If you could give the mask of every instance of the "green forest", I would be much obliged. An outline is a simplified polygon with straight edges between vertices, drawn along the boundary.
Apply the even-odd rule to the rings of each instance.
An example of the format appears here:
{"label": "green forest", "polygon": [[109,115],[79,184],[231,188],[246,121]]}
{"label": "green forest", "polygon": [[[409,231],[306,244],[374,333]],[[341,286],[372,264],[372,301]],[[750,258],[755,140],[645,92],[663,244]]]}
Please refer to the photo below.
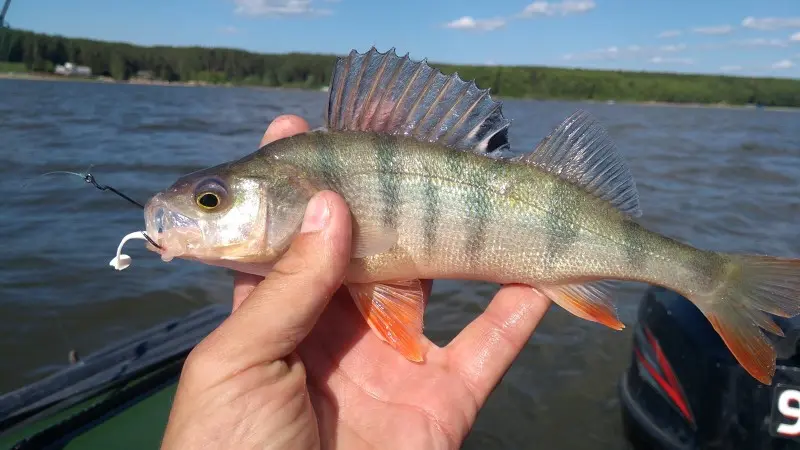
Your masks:
{"label": "green forest", "polygon": [[[232,83],[238,85],[318,88],[328,85],[335,55],[295,53],[281,54],[262,54],[233,49],[219,48],[156,46],[150,47],[49,35],[3,27],[0,31],[0,67],[14,65],[32,72],[52,72],[55,65],[70,62],[91,67],[93,74],[128,80],[146,71],[157,79],[174,82]],[[495,95],[506,97],[549,99],[575,99],[685,103],[755,104],[769,106],[800,107],[800,79],[760,78],[662,73],[574,69],[530,66],[480,66],[430,63],[445,73],[457,72],[466,80],[474,79],[481,88],[489,87]]]}

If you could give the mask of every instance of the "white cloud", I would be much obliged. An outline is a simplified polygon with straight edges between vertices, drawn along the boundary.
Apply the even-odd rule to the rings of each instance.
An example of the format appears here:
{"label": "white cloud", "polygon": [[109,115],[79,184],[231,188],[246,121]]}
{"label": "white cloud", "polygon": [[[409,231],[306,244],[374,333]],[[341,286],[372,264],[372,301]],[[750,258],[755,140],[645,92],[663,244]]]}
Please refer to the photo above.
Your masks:
{"label": "white cloud", "polygon": [[800,32],[796,32],[798,33],[795,33],[790,36],[790,41],[795,42],[800,42]]}
{"label": "white cloud", "polygon": [[730,25],[718,25],[720,26],[715,26],[699,27],[693,28],[693,32],[701,34],[716,35],[727,34],[733,32],[733,27]]}
{"label": "white cloud", "polygon": [[753,29],[768,30],[773,30],[781,28],[800,28],[800,17],[793,17],[779,18],[775,17],[757,18],[750,16],[743,19],[742,26]]}
{"label": "white cloud", "polygon": [[733,44],[738,46],[753,47],[785,47],[787,44],[787,42],[780,39],[772,38],[773,39],[759,38],[753,38],[744,40],[734,41]]}
{"label": "white cloud", "polygon": [[[621,52],[619,48],[615,46],[611,46],[603,49],[599,49],[591,51],[583,55],[587,59],[615,59],[619,57]],[[580,57],[580,55],[577,56]]]}
{"label": "white cloud", "polygon": [[668,31],[664,31],[657,35],[658,38],[668,38],[677,37],[683,34],[681,30],[666,30]]}
{"label": "white cloud", "polygon": [[690,58],[668,57],[656,56],[649,59],[650,62],[656,64],[679,64],[690,65],[695,62]]}
{"label": "white cloud", "polygon": [[668,62],[679,62],[679,60],[686,61],[686,58],[665,57],[662,53],[669,53],[673,54],[684,50],[687,48],[686,44],[678,44],[676,45],[665,45],[658,47],[645,47],[637,45],[631,45],[624,47],[613,46],[580,53],[570,53],[561,57],[566,60],[649,60],[655,58],[659,61]]}
{"label": "white cloud", "polygon": [[331,13],[331,10],[314,8],[312,0],[233,0],[236,6],[235,13],[251,16],[277,16],[300,15],[326,15]]}
{"label": "white cloud", "polygon": [[546,16],[578,14],[588,12],[596,7],[594,0],[564,0],[560,2],[555,2],[541,1],[537,0],[525,7],[521,14],[523,17]]}
{"label": "white cloud", "polygon": [[220,33],[227,34],[235,34],[239,33],[239,29],[233,26],[225,26],[223,27],[219,27],[218,30]]}
{"label": "white cloud", "polygon": [[[619,48],[615,46],[594,50],[588,52],[576,54],[573,53],[564,55],[562,59],[569,60],[605,60],[616,59],[620,56],[621,52]],[[639,50],[638,49],[633,51],[635,52]]]}
{"label": "white cloud", "polygon": [[686,44],[680,43],[682,44],[672,45],[664,45],[660,47],[659,48],[660,51],[669,52],[677,52],[685,50],[687,48]]}
{"label": "white cloud", "polygon": [[737,72],[743,70],[743,67],[738,65],[726,65],[720,67],[720,70],[726,72]]}
{"label": "white cloud", "polygon": [[490,31],[503,27],[506,23],[505,19],[500,18],[488,19],[483,19],[477,20],[469,16],[464,16],[460,18],[443,25],[447,28],[465,30]]}
{"label": "white cloud", "polygon": [[774,69],[786,69],[790,68],[794,66],[794,64],[791,60],[787,59],[785,59],[777,62],[772,65],[773,70]]}

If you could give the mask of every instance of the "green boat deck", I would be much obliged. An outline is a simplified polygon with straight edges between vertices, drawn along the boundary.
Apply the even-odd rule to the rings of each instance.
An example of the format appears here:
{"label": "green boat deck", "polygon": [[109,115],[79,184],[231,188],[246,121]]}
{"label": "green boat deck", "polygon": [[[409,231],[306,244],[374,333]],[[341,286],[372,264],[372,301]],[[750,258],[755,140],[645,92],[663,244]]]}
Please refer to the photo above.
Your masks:
{"label": "green boat deck", "polygon": [[219,305],[212,305],[175,320],[151,328],[89,355],[76,364],[37,382],[0,396],[0,448],[25,449],[157,449],[160,445],[173,397],[184,360],[192,348],[228,316],[230,309]]}

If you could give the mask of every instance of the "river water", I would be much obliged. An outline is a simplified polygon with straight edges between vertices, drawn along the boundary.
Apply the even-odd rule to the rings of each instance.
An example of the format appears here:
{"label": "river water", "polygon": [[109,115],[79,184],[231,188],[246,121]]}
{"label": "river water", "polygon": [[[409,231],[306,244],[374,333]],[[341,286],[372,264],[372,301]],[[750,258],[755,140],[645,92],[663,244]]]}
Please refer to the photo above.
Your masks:
{"label": "river water", "polygon": [[[165,264],[138,245],[125,250],[135,258],[133,268],[117,273],[107,265],[122,235],[142,228],[142,211],[111,194],[93,190],[75,176],[33,177],[54,170],[84,171],[91,164],[99,182],[112,185],[142,202],[180,175],[255,151],[267,123],[281,113],[300,114],[314,127],[321,125],[326,93],[320,92],[0,80],[0,183],[5,200],[0,212],[0,268],[0,393],[10,390],[64,368],[70,348],[86,354],[114,340],[213,302],[229,302],[232,277],[224,270],[182,261]],[[644,215],[640,222],[654,230],[708,249],[800,257],[798,222],[800,214],[800,113],[747,109],[724,109],[506,100],[504,113],[515,121],[510,136],[516,150],[529,149],[564,118],[580,107],[589,110],[605,125],[629,163],[639,189]],[[489,401],[464,447],[469,448],[523,448],[535,442],[538,449],[623,449],[616,386],[630,358],[631,326],[621,333],[574,317],[554,306]],[[426,314],[426,334],[439,345],[447,342],[484,308],[497,287],[483,283],[439,281]],[[629,283],[616,292],[622,321],[632,324],[644,286]]]}

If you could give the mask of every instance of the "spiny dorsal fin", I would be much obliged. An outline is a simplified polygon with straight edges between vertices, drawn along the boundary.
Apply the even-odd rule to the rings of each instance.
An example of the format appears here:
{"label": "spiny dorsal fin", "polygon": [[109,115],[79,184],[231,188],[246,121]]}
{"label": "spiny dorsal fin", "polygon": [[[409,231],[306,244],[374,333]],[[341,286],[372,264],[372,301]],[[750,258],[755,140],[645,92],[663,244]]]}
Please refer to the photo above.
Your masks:
{"label": "spiny dorsal fin", "polygon": [[519,160],[535,165],[581,187],[596,196],[610,203],[622,212],[632,217],[638,217],[642,214],[635,182],[627,165],[606,133],[604,129],[588,112],[579,110],[564,121],[546,137],[542,141],[533,152],[522,156]]}
{"label": "spiny dorsal fin", "polygon": [[354,50],[347,56],[337,59],[330,85],[328,106],[325,123],[328,130],[368,131],[409,136],[423,141],[436,142],[458,149],[484,153],[507,150],[509,146],[507,134],[511,122],[502,115],[501,102],[492,100],[487,89],[481,90],[473,82],[462,81],[456,73],[447,76],[429,66],[425,60],[414,62],[406,55],[400,58],[393,48],[385,53],[379,53],[374,47],[362,55]]}

